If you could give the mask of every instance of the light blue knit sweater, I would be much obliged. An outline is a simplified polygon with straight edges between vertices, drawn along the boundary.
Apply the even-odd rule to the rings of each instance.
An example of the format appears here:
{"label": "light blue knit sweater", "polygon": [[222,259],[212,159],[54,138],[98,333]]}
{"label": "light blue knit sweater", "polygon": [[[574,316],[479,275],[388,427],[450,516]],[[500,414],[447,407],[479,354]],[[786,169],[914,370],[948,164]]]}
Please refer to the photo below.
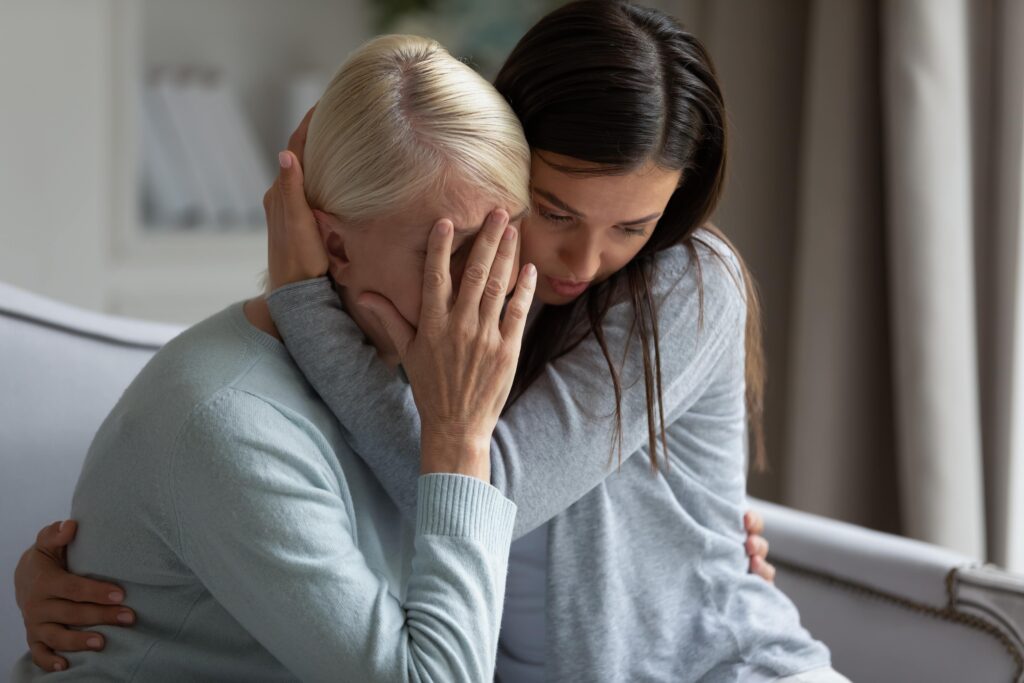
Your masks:
{"label": "light blue knit sweater", "polygon": [[[417,477],[418,507],[407,524],[362,461],[347,446],[333,417],[303,378],[280,342],[249,325],[238,303],[181,334],[156,355],[126,391],[95,437],[75,493],[71,516],[81,523],[68,557],[71,571],[117,582],[126,589],[125,603],[135,609],[139,619],[132,628],[98,627],[108,641],[104,652],[69,653],[70,669],[46,679],[140,681],[485,681],[492,676],[515,506],[484,481],[458,475],[439,474]],[[14,668],[15,681],[37,680],[45,675],[25,656]]]}

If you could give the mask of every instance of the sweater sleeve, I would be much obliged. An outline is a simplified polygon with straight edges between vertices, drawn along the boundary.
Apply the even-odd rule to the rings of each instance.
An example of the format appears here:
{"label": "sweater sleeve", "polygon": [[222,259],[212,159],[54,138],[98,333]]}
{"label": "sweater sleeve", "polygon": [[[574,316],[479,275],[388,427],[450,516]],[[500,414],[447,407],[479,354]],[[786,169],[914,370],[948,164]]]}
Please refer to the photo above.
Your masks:
{"label": "sweater sleeve", "polygon": [[[500,418],[491,441],[492,484],[519,506],[513,538],[525,535],[577,501],[613,471],[617,461],[614,447],[615,403],[610,374],[597,341],[590,335],[570,352],[552,362]],[[297,364],[348,433],[352,445],[407,517],[415,513],[415,484],[420,462],[410,454],[419,453],[419,418],[410,387],[380,361],[354,321],[345,314],[327,278],[286,285],[269,296],[268,303],[275,322]],[[674,247],[657,254],[652,290],[659,320],[661,363],[666,425],[679,418],[699,397],[730,340],[744,333],[746,310],[741,277],[735,255],[719,241],[700,247],[699,267],[684,247]],[[627,458],[648,444],[648,421],[641,349],[633,329],[634,315],[630,301],[613,303],[604,320],[605,337],[613,358],[622,358],[622,454]],[[698,276],[704,284],[703,302],[698,289]]]}
{"label": "sweater sleeve", "polygon": [[326,463],[335,456],[324,438],[261,399],[229,389],[196,409],[175,443],[170,480],[180,556],[219,603],[298,678],[308,681],[488,681],[493,672],[515,506],[487,483],[457,474],[426,475],[419,478],[414,555],[405,598],[367,563],[355,539],[374,530],[360,527],[345,485]]}

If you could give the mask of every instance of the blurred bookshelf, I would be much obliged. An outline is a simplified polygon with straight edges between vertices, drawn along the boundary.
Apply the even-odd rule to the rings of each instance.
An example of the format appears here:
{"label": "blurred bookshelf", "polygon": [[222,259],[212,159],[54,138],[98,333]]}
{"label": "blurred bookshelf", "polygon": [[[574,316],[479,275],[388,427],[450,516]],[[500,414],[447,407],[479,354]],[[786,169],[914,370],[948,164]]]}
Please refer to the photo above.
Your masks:
{"label": "blurred bookshelf", "polygon": [[346,56],[371,35],[367,2],[358,0],[117,0],[111,15],[111,120],[113,141],[110,251],[105,308],[115,313],[192,322],[237,299],[254,295],[267,259],[262,197],[275,176],[277,151],[285,148],[289,135]]}
{"label": "blurred bookshelf", "polygon": [[100,0],[71,4],[59,12],[48,3],[31,3],[13,16],[24,33],[15,37],[22,50],[33,49],[42,35],[78,57],[65,62],[55,57],[34,60],[30,68],[9,68],[5,73],[18,99],[10,119],[12,129],[30,129],[43,121],[51,129],[38,159],[27,140],[13,145],[48,172],[49,183],[22,183],[12,199],[6,251],[0,250],[5,281],[91,309],[172,322],[193,323],[234,301],[257,294],[267,255],[261,197],[276,172],[276,154],[287,145],[288,136],[347,55],[377,31],[430,35],[489,77],[530,22],[559,0],[522,0],[512,4],[487,0]]}

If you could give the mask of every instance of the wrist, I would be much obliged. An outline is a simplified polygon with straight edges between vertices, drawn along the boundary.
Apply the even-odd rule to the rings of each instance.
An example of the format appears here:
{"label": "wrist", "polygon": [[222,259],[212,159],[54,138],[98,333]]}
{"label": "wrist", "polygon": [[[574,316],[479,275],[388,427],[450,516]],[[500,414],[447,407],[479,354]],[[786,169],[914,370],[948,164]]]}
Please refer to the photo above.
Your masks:
{"label": "wrist", "polygon": [[439,433],[424,430],[421,437],[421,474],[442,473],[456,473],[474,477],[490,483],[490,438],[467,435]]}

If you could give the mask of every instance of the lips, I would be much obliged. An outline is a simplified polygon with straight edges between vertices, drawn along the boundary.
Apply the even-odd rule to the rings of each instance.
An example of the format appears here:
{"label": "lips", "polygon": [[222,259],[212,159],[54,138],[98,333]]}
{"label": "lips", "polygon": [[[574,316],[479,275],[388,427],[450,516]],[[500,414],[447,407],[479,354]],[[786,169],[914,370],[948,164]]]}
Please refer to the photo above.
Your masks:
{"label": "lips", "polygon": [[546,275],[547,281],[552,290],[559,295],[573,298],[578,296],[584,292],[589,286],[591,282],[579,282],[554,278]]}

